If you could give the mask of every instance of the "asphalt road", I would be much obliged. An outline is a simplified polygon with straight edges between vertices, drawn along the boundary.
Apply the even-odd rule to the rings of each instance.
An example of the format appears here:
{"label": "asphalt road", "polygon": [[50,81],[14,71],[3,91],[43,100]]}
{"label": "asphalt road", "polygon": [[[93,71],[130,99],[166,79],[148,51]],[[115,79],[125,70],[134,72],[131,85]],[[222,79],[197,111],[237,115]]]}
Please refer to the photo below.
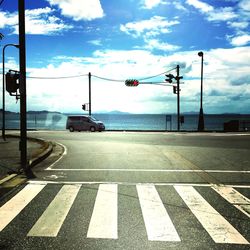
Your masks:
{"label": "asphalt road", "polygon": [[[193,249],[250,249],[250,135],[239,134],[197,133],[143,133],[109,132],[98,133],[78,132],[70,133],[66,131],[43,132],[30,132],[29,136],[42,138],[59,143],[50,157],[34,169],[37,178],[28,182],[17,190],[1,204],[0,212],[0,249]],[[9,210],[13,210],[13,214],[9,216]],[[4,207],[5,215],[1,216]]]}

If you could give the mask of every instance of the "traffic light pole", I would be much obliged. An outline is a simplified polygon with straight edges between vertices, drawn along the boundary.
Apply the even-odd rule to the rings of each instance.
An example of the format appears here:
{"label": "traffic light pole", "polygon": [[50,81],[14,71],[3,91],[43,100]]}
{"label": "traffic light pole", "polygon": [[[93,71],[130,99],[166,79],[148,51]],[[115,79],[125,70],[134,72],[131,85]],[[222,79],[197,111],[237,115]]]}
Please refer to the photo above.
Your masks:
{"label": "traffic light pole", "polygon": [[91,116],[91,75],[90,71],[88,75],[89,79],[89,116]]}
{"label": "traffic light pole", "polygon": [[20,77],[19,81],[20,89],[20,135],[21,139],[20,140],[21,162],[21,166],[24,172],[28,178],[33,178],[35,177],[28,164],[27,157],[27,122],[26,117],[27,119],[27,115],[26,108],[27,110],[26,97],[26,57],[25,34],[25,0],[20,0],[18,1],[19,23],[19,47],[20,73]]}
{"label": "traffic light pole", "polygon": [[2,84],[3,82],[2,89],[2,137],[4,141],[6,141],[5,132],[5,90],[6,86],[5,81],[5,49],[9,46],[13,46],[17,48],[19,48],[19,45],[15,44],[7,44],[3,47],[2,56]]}
{"label": "traffic light pole", "polygon": [[177,74],[176,78],[177,84],[177,130],[180,131],[180,80],[179,71],[180,67],[181,66],[177,65]]}

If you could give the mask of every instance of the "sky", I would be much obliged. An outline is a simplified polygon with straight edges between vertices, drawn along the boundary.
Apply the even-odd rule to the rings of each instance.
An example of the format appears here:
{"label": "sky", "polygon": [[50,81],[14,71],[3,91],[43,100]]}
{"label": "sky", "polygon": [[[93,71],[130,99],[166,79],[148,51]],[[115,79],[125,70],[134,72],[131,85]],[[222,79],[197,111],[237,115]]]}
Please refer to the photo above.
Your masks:
{"label": "sky", "polygon": [[[46,110],[64,112],[82,112],[82,104],[88,103],[88,73],[91,72],[92,98],[92,113],[117,111],[146,114],[177,113],[177,95],[173,93],[173,87],[175,83],[167,84],[165,74],[172,74],[176,77],[176,66],[180,65],[180,74],[183,78],[180,85],[180,112],[199,112],[200,106],[201,71],[201,59],[197,52],[202,51],[204,56],[203,105],[204,113],[250,113],[250,0],[108,0],[26,0],[26,56],[27,78],[27,110]],[[0,54],[2,59],[3,46],[7,44],[18,44],[18,0],[4,0],[0,7],[0,31],[4,36],[0,43]],[[19,52],[17,48],[10,46],[5,49],[5,69],[19,70]],[[6,92],[6,110],[19,111],[19,103]],[[125,79],[138,79],[140,83],[137,87],[125,87]],[[0,90],[2,94],[2,83]],[[2,73],[2,64],[0,69]]]}

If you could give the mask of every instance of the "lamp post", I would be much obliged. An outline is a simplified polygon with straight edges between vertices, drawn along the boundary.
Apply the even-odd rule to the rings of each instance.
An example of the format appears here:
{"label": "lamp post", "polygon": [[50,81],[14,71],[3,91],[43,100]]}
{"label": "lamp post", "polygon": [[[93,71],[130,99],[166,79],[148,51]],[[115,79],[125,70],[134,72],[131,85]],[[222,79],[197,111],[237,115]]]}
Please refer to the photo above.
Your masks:
{"label": "lamp post", "polygon": [[203,105],[203,60],[204,62],[203,58],[203,54],[204,55],[202,51],[200,51],[199,53],[198,51],[198,56],[201,57],[201,85],[200,102],[200,111],[199,115],[198,130],[200,132],[204,131],[204,122]]}
{"label": "lamp post", "polygon": [[6,140],[5,135],[5,49],[9,46],[13,46],[17,48],[19,48],[19,45],[15,44],[7,44],[3,47],[2,56],[2,65],[3,63],[2,70],[2,85],[3,83],[2,92],[2,137],[4,141]]}

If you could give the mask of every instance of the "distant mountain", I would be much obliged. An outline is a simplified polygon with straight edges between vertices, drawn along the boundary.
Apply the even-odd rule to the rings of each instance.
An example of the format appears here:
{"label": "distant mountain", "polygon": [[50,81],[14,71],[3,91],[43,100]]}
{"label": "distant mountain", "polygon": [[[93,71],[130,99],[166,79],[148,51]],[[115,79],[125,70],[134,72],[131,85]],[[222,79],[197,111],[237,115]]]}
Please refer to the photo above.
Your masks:
{"label": "distant mountain", "polygon": [[96,114],[121,114],[119,115],[126,114],[132,114],[128,112],[123,112],[118,110],[108,111],[103,110],[105,111],[98,111],[93,113]]}
{"label": "distant mountain", "polygon": [[61,113],[57,111],[53,111],[43,110],[41,111],[27,111],[27,114],[43,114],[52,113],[61,114]]}
{"label": "distant mountain", "polygon": [[[60,114],[62,113],[55,111],[51,111],[44,110],[40,111],[27,111],[27,114],[45,114],[52,113],[56,114],[54,113],[59,114]],[[18,114],[21,112],[15,112],[6,110],[5,113],[8,114]],[[2,111],[2,109],[0,109],[0,114]]]}
{"label": "distant mountain", "polygon": [[116,110],[112,111],[106,113],[108,114],[131,114],[128,112],[124,112]]}
{"label": "distant mountain", "polygon": [[198,115],[200,113],[195,111],[191,111],[189,112],[184,112],[181,114],[192,115]]}
{"label": "distant mountain", "polygon": [[[5,111],[5,114],[19,114],[19,112]],[[0,109],[0,113],[2,113],[3,109]]]}

